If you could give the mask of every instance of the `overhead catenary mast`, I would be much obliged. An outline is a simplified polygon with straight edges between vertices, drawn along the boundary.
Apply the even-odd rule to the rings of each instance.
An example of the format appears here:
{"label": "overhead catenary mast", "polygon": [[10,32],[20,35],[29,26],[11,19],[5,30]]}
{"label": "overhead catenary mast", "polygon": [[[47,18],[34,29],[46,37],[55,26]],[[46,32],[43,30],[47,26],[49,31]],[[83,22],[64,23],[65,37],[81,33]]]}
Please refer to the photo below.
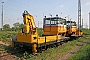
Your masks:
{"label": "overhead catenary mast", "polygon": [[90,29],[90,11],[89,13],[89,31]]}
{"label": "overhead catenary mast", "polygon": [[83,27],[83,18],[82,20],[82,29]]}
{"label": "overhead catenary mast", "polygon": [[3,3],[5,2],[2,2],[2,31],[3,29],[3,24],[4,18],[3,13],[4,15],[3,8]]}
{"label": "overhead catenary mast", "polygon": [[81,0],[78,0],[78,29],[81,30]]}

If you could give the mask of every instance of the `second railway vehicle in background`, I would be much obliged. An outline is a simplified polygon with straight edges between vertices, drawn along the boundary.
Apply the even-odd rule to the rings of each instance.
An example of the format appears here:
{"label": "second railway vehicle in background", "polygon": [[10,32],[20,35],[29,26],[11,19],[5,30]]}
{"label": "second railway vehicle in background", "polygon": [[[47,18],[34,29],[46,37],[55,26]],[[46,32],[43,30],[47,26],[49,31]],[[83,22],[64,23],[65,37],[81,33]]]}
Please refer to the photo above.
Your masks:
{"label": "second railway vehicle in background", "polygon": [[76,36],[76,37],[84,35],[83,34],[83,32],[79,30],[75,21],[66,21],[67,29],[67,36]]}

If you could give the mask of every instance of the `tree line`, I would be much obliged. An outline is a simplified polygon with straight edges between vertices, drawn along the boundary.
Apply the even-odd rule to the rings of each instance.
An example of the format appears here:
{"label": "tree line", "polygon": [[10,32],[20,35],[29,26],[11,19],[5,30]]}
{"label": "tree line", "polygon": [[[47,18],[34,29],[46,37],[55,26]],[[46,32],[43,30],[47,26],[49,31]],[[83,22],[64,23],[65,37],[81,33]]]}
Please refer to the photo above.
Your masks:
{"label": "tree line", "polygon": [[[3,26],[3,30],[1,28],[0,30],[4,31],[16,31],[14,32],[22,31],[22,28],[24,28],[24,24],[21,23],[21,24],[18,22],[17,22],[13,24],[13,28],[12,26],[11,28],[9,24],[6,24]],[[43,33],[43,28],[39,28],[37,26],[38,33],[40,37]]]}
{"label": "tree line", "polygon": [[[24,26],[25,25],[21,23],[21,24],[18,22],[17,22],[13,24],[13,27],[9,27],[11,26],[8,24],[3,25],[3,31],[20,31]],[[2,30],[2,29],[1,28],[1,30]]]}

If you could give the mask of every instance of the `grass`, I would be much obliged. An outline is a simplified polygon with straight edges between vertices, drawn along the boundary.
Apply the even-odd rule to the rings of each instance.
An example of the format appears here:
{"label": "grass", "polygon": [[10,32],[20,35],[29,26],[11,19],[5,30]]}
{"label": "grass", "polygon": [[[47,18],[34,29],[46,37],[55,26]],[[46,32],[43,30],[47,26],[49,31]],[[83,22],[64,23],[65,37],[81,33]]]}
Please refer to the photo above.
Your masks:
{"label": "grass", "polygon": [[[68,41],[67,43],[63,44],[61,48],[56,47],[52,48],[48,48],[48,50],[44,52],[41,52],[43,53],[36,55],[38,56],[34,56],[30,54],[26,51],[25,54],[24,52],[22,57],[26,60],[56,60],[63,56],[64,55],[71,50],[78,44],[81,42],[82,42],[86,39],[90,37],[90,35],[89,37],[90,33],[89,30],[85,29],[83,29],[85,35],[84,36],[77,39],[78,40]],[[9,32],[5,33],[6,32],[0,32],[0,37],[3,42],[7,42],[9,40],[6,38],[11,38],[13,34],[14,35],[17,33],[13,32]],[[10,46],[7,47],[0,45],[0,48],[4,49],[6,51],[11,51],[11,50]],[[10,40],[9,42],[11,42]],[[88,45],[88,47],[89,47],[89,46]],[[83,55],[84,55],[84,54],[83,53]],[[71,58],[70,57],[70,59],[71,59]]]}
{"label": "grass", "polygon": [[[8,31],[10,32],[4,31],[0,31],[0,41],[4,42],[2,43],[6,43],[10,44],[11,43],[11,39],[13,35],[16,35],[16,32],[12,32]],[[11,52],[11,46],[7,46],[0,44],[0,54],[2,54],[2,50],[5,51],[9,52],[10,50]]]}
{"label": "grass", "polygon": [[16,34],[15,32],[10,32],[0,31],[0,40],[3,42],[11,42],[11,39],[13,35],[17,35]]}
{"label": "grass", "polygon": [[[90,41],[87,43],[78,51],[72,56],[69,58],[67,59],[70,60],[90,60]],[[89,37],[90,38],[90,31],[88,29],[86,32],[85,30],[87,37]],[[89,39],[89,40],[90,40],[90,39]]]}
{"label": "grass", "polygon": [[78,51],[72,56],[67,60],[89,60],[90,58],[90,41],[86,44]]}

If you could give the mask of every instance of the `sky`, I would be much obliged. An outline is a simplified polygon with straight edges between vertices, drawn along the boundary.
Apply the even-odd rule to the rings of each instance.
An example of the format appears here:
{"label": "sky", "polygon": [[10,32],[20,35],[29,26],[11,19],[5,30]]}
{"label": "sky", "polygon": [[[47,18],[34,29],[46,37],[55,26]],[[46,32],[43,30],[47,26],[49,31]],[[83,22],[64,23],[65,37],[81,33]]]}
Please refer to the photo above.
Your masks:
{"label": "sky", "polygon": [[[12,27],[14,23],[19,22],[19,23],[23,23],[23,18],[22,13],[23,15],[24,10],[26,10],[34,17],[34,21],[35,21],[37,27],[40,26],[38,27],[43,27],[43,20],[44,16],[50,17],[50,13],[53,17],[57,14],[61,17],[64,18],[69,15],[69,19],[73,18],[72,19],[72,20],[77,22],[78,20],[78,0],[0,0],[0,28],[1,26],[1,21],[2,17],[1,19],[2,9],[2,2],[4,2],[4,24],[10,24],[11,28]],[[86,25],[89,25],[89,17],[90,7],[89,9],[90,5],[90,0],[81,0],[81,5],[82,9],[81,7],[82,18],[84,21],[84,27],[86,27]],[[67,17],[66,19],[68,19]]]}

